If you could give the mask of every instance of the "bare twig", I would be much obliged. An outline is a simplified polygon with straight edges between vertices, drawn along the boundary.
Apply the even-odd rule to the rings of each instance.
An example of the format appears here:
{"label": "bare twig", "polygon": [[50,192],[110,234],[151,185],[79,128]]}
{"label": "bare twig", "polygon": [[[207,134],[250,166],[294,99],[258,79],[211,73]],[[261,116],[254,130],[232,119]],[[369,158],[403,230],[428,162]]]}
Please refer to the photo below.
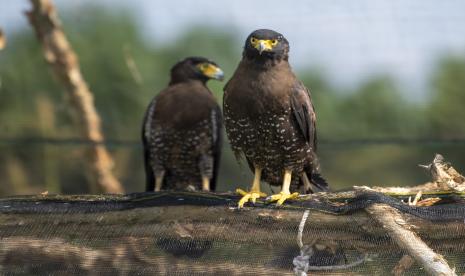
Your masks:
{"label": "bare twig", "polygon": [[130,48],[128,44],[124,45],[123,49],[125,61],[129,71],[130,71],[131,75],[136,83],[137,84],[139,85],[142,84],[143,79],[141,74],[130,51]]}
{"label": "bare twig", "polygon": [[[74,52],[63,31],[62,26],[51,0],[31,0],[32,6],[32,10],[26,13],[31,25],[35,30],[38,38],[42,45],[46,61],[52,66],[53,71],[57,77],[64,85],[66,89],[70,94],[82,125],[82,133],[83,137],[94,142],[102,142],[104,138],[101,128],[101,123],[100,118],[95,108],[93,96],[81,73],[77,56]],[[123,188],[111,171],[114,162],[103,144],[95,144],[90,147],[88,155],[93,173],[99,186],[106,192],[111,193],[123,193]]]}
{"label": "bare twig", "polygon": [[366,209],[370,215],[382,225],[392,239],[396,242],[398,246],[407,251],[419,264],[423,266],[430,275],[456,275],[454,271],[449,266],[443,257],[436,253],[417,236],[414,232],[409,230],[407,224],[401,215],[393,208],[389,206],[381,204],[374,204]]}

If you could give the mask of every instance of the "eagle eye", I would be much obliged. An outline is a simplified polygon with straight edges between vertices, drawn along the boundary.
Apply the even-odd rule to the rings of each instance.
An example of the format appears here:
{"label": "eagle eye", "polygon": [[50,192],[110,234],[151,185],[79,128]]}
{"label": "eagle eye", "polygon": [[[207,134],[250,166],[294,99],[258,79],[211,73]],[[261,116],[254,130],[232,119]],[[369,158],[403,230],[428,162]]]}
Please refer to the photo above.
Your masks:
{"label": "eagle eye", "polygon": [[271,43],[274,47],[278,42],[278,40],[277,39],[273,39],[272,41],[271,39]]}

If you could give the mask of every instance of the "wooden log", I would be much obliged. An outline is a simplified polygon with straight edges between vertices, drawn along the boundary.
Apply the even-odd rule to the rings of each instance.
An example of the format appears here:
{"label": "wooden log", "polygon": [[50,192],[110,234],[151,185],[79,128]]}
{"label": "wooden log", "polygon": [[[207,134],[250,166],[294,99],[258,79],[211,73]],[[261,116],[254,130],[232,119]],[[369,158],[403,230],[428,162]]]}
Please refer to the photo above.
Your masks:
{"label": "wooden log", "polygon": [[[149,236],[153,234],[151,227],[156,227],[160,236],[172,239],[177,239],[188,236],[198,240],[214,240],[227,242],[231,240],[231,233],[245,233],[234,237],[235,242],[250,242],[249,232],[254,235],[254,243],[265,244],[272,240],[284,244],[292,244],[295,239],[296,228],[303,211],[278,209],[249,208],[239,211],[228,207],[220,206],[213,207],[197,206],[188,206],[172,206],[145,208],[139,208],[128,210],[93,213],[86,213],[42,214],[38,213],[22,214],[0,214],[0,230],[4,235],[25,236],[32,234],[38,237],[45,236],[49,233],[48,225],[54,225],[54,230],[63,238],[83,232],[90,236],[99,236],[115,239],[129,236],[136,232],[141,236]],[[316,211],[312,211],[310,221],[305,229],[308,235],[304,236],[304,240],[312,238],[335,241],[343,248],[354,247],[369,250],[375,248],[379,249],[392,250],[396,245],[386,238],[386,233],[384,229],[376,225],[373,219],[359,212],[348,215],[334,215]],[[416,231],[425,239],[435,243],[435,248],[441,249],[460,248],[465,246],[465,235],[464,226],[457,222],[445,224],[432,223],[428,221],[411,216],[406,216],[408,223],[415,226]],[[272,225],[277,231],[271,231],[263,225]],[[45,201],[35,201],[34,205],[43,205]],[[117,232],[105,232],[115,227]],[[5,202],[0,201],[0,205],[4,206]],[[71,203],[63,201],[64,205]]]}
{"label": "wooden log", "polygon": [[71,97],[72,101],[77,112],[83,138],[87,139],[95,143],[87,151],[87,156],[92,174],[96,182],[103,191],[109,193],[123,193],[123,188],[112,172],[113,161],[109,153],[103,144],[104,138],[101,128],[101,120],[95,108],[93,95],[84,79],[80,70],[78,58],[67,39],[55,8],[50,0],[31,0],[32,10],[26,13],[30,23],[34,29],[38,38],[42,45],[45,59],[50,64],[57,79],[60,80]]}
{"label": "wooden log", "polygon": [[[0,249],[0,266],[13,272],[23,265],[32,265],[24,260],[32,259],[39,263],[58,263],[65,266],[78,267],[85,275],[88,270],[99,271],[108,265],[117,273],[138,273],[133,268],[153,269],[153,274],[169,271],[177,272],[184,271],[190,267],[196,272],[234,274],[236,270],[241,273],[284,274],[292,270],[292,260],[300,253],[296,239],[304,208],[288,205],[278,208],[262,205],[237,210],[231,196],[208,193],[183,193],[163,192],[124,196],[113,195],[57,196],[52,195],[24,196],[0,199]],[[391,232],[362,210],[340,215],[308,209],[309,216],[302,234],[302,244],[315,246],[327,255],[315,255],[312,266],[332,267],[333,271],[322,271],[321,274],[335,275],[339,273],[372,274],[383,275],[390,272],[404,254],[413,255],[397,242]],[[450,261],[456,265],[463,262],[461,253],[465,245],[465,232],[460,222],[436,223],[410,215],[404,215],[403,221],[420,233],[421,238],[437,252],[447,253]],[[202,257],[186,257],[184,252],[198,248],[204,251]],[[420,273],[418,260],[410,269],[414,273]],[[80,207],[105,205],[110,208],[88,208],[80,211]],[[53,273],[46,266],[37,271]],[[363,263],[356,262],[363,256],[368,256]],[[130,208],[121,208],[120,203],[129,204]],[[334,194],[328,194],[328,198],[341,198]],[[151,206],[160,202],[165,202],[160,206]],[[347,267],[352,263],[357,263],[356,267]],[[117,264],[107,264],[114,259]],[[221,205],[215,198],[223,200]],[[333,256],[345,256],[338,259]]]}

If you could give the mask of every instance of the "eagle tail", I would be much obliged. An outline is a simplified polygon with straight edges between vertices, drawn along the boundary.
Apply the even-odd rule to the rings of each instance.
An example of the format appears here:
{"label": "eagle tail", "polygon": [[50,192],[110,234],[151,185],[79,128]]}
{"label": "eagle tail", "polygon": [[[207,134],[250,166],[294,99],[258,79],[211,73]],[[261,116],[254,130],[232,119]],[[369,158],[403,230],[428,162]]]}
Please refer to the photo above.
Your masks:
{"label": "eagle tail", "polygon": [[146,150],[144,150],[144,163],[146,178],[146,187],[145,191],[149,192],[153,192],[155,187],[155,179],[153,170],[151,166],[150,167],[150,163],[149,158],[150,160],[149,152]]}
{"label": "eagle tail", "polygon": [[325,178],[319,173],[312,173],[310,178],[310,182],[315,186],[321,191],[329,191],[329,185]]}
{"label": "eagle tail", "polygon": [[304,171],[307,176],[310,186],[310,191],[304,191],[307,192],[325,192],[330,190],[329,185],[325,178],[320,174],[320,165],[319,160],[315,152],[313,151],[312,151],[311,156],[312,158],[312,162],[304,167]]}
{"label": "eagle tail", "polygon": [[[306,179],[301,178],[301,184],[306,188],[305,193],[324,192],[329,191],[329,185],[325,178],[320,174],[320,170],[318,161],[315,157],[313,166],[309,165],[304,168],[305,176],[306,174]],[[307,185],[304,184],[307,183]]]}

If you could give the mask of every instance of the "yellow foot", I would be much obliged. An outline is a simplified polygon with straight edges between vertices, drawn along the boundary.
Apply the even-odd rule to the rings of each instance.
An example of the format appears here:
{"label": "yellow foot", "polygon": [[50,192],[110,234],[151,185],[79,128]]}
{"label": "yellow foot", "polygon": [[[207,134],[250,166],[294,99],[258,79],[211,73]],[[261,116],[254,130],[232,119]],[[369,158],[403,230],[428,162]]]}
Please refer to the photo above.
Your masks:
{"label": "yellow foot", "polygon": [[294,199],[298,198],[299,194],[300,193],[293,193],[291,194],[283,192],[278,193],[280,194],[271,195],[268,199],[270,202],[277,201],[277,206],[279,206],[283,204],[287,199]]}
{"label": "yellow foot", "polygon": [[243,207],[246,202],[250,201],[255,204],[257,198],[264,197],[266,197],[266,194],[259,191],[255,191],[247,192],[241,189],[236,189],[236,192],[241,195],[243,196],[238,203],[238,207],[241,208]]}

